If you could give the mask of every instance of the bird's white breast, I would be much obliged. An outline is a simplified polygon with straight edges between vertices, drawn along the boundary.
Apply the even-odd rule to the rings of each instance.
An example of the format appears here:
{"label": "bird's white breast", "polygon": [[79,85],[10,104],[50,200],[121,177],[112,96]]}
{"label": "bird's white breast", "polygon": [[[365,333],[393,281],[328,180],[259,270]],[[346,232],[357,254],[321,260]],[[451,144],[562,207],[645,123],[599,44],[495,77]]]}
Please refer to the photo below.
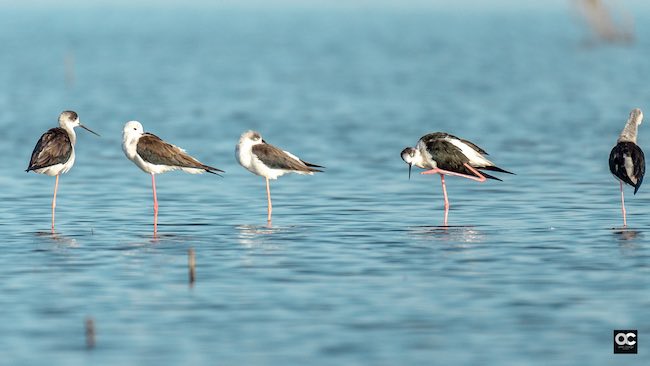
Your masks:
{"label": "bird's white breast", "polygon": [[428,150],[423,140],[419,140],[416,146],[416,154],[414,155],[412,164],[420,168],[425,169],[435,169],[437,166],[437,164]]}
{"label": "bird's white breast", "polygon": [[250,170],[251,162],[252,152],[250,144],[244,142],[240,142],[236,147],[235,155],[238,163],[248,170]]}

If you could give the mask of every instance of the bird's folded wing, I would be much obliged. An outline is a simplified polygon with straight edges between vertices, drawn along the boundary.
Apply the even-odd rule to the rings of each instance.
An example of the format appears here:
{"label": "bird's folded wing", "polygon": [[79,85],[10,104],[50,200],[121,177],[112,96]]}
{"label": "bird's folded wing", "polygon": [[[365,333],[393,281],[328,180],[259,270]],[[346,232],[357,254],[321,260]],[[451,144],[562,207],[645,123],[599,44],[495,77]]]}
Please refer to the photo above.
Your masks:
{"label": "bird's folded wing", "polygon": [[188,154],[181,148],[164,141],[155,135],[150,133],[145,133],[138,141],[136,150],[142,159],[152,164],[174,166],[186,168],[194,168],[203,169],[205,165],[200,162]]}
{"label": "bird's folded wing", "polygon": [[290,153],[288,153],[276,147],[269,144],[257,144],[252,147],[252,153],[263,163],[271,169],[279,169],[310,172],[315,170],[309,167],[296,156]]}
{"label": "bird's folded wing", "polygon": [[72,153],[72,147],[70,139],[67,133],[61,128],[53,128],[43,134],[37,143],[32,153],[29,165],[27,171],[38,169],[58,164],[63,164],[68,161]]}

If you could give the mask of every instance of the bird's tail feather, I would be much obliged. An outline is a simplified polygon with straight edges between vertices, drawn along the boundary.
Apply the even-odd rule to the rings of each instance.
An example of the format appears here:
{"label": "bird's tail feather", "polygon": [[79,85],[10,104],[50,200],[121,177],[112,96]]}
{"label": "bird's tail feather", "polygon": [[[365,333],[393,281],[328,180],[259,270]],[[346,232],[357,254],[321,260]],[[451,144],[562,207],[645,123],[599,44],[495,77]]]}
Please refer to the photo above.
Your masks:
{"label": "bird's tail feather", "polygon": [[220,176],[222,176],[222,175],[218,173],[223,173],[226,172],[222,170],[211,166],[205,165],[204,164],[202,168],[206,171],[206,172]]}
{"label": "bird's tail feather", "polygon": [[[302,163],[311,168],[324,168],[326,167],[322,166],[311,163],[301,160],[300,160]],[[315,169],[314,169],[314,171],[320,171]]]}
{"label": "bird's tail feather", "polygon": [[510,172],[496,166],[488,166],[484,167],[480,167],[479,169],[493,171],[510,174],[513,174],[514,176],[514,173]]}
{"label": "bird's tail feather", "polygon": [[493,180],[503,181],[500,178],[493,176],[482,171],[481,170],[481,175],[482,175],[489,179],[495,179]]}

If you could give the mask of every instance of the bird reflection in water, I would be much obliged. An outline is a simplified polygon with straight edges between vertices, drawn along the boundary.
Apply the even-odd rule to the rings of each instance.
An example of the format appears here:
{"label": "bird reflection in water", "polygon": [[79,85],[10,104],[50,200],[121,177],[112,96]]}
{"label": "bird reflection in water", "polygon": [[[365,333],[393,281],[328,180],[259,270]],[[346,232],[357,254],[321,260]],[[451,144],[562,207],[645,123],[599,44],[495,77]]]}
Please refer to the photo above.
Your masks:
{"label": "bird reflection in water", "polygon": [[643,232],[635,230],[625,229],[614,229],[613,233],[614,237],[618,240],[619,248],[622,255],[627,255],[634,256],[638,254],[637,251],[639,249],[641,241],[643,240]]}
{"label": "bird reflection in water", "polygon": [[52,240],[58,246],[71,248],[78,247],[79,245],[76,239],[71,237],[65,236],[60,234],[55,231],[46,231],[48,232],[42,231],[44,232],[36,232],[35,235],[36,237],[48,239]]}
{"label": "bird reflection in water", "polygon": [[643,235],[642,232],[634,230],[628,230],[624,229],[622,230],[617,230],[613,232],[614,234],[619,240],[624,241],[628,241],[636,239],[640,239]]}
{"label": "bird reflection in water", "polygon": [[238,231],[238,242],[245,247],[249,248],[262,246],[271,248],[269,245],[268,240],[271,235],[286,232],[292,227],[272,227],[268,225],[263,226],[255,225],[241,225],[236,227]]}
{"label": "bird reflection in water", "polygon": [[479,230],[472,226],[418,226],[416,227],[409,228],[410,234],[419,238],[423,238],[431,240],[451,241],[465,243],[479,243],[485,241],[485,234]]}

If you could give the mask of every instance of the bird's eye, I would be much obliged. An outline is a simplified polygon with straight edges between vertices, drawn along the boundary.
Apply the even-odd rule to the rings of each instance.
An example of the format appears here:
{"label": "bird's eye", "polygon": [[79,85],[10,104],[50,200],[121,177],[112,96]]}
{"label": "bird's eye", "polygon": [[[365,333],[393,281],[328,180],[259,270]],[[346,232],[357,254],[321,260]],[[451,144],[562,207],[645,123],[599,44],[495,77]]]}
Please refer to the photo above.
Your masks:
{"label": "bird's eye", "polygon": [[134,127],[133,130],[137,130],[138,129]]}

